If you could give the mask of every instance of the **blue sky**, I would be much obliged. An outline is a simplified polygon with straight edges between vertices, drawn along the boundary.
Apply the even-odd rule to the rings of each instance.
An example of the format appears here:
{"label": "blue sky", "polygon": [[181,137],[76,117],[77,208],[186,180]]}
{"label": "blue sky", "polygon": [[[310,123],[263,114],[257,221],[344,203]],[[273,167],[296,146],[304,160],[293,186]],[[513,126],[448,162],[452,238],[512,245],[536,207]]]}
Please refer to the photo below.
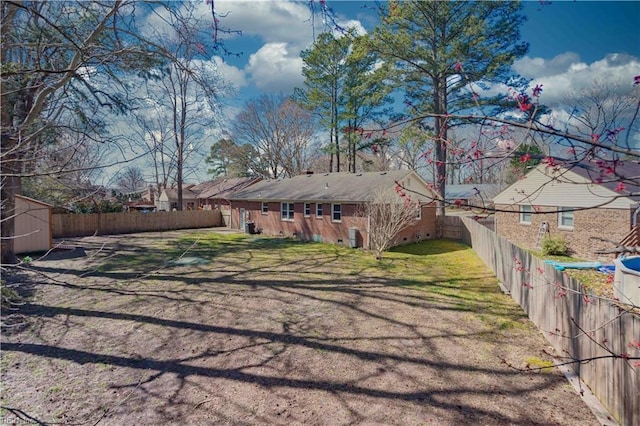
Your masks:
{"label": "blue sky", "polygon": [[609,1],[560,1],[541,7],[538,1],[524,2],[524,11],[528,19],[522,29],[522,38],[530,43],[529,56],[551,58],[569,51],[578,53],[583,61],[590,63],[601,59],[609,53],[626,53],[640,58],[640,2],[636,1],[617,2]]}
{"label": "blue sky", "polygon": [[[557,1],[543,6],[537,1],[523,2],[523,12],[529,18],[521,29],[522,40],[530,42],[530,50],[527,56],[514,65],[514,69],[525,77],[534,79],[534,84],[544,84],[543,101],[550,104],[557,102],[569,91],[587,87],[596,79],[628,81],[631,86],[633,76],[640,74],[640,2],[576,1]],[[222,21],[223,25],[243,31],[243,36],[227,39],[227,47],[243,55],[217,59],[221,72],[239,89],[240,101],[267,92],[291,92],[294,87],[302,84],[300,51],[312,44],[314,31],[307,1],[251,1],[217,0],[216,6],[220,12],[231,12]],[[341,26],[354,25],[369,32],[377,22],[374,2],[327,0],[327,5],[333,9]],[[315,15],[316,34],[323,29],[321,15]],[[240,105],[238,98],[228,98],[227,103],[235,108]]]}
{"label": "blue sky", "polygon": [[[579,1],[556,1],[541,6],[539,1],[523,2],[523,12],[528,19],[521,29],[521,40],[531,43],[529,53],[513,65],[514,71],[532,80],[531,87],[541,83],[544,89],[539,101],[553,109],[548,121],[555,124],[567,122],[572,106],[567,104],[566,97],[588,89],[597,81],[616,84],[612,93],[616,96],[638,93],[640,87],[633,87],[633,77],[640,74],[640,2]],[[220,26],[242,31],[242,35],[226,35],[225,45],[240,56],[211,56],[208,65],[217,70],[221,77],[237,89],[235,93],[222,99],[223,114],[217,123],[230,123],[246,101],[267,92],[289,94],[303,85],[301,51],[312,45],[314,35],[331,28],[323,23],[321,14],[317,13],[312,17],[308,0],[297,1],[283,0],[215,0],[216,12],[223,15]],[[371,31],[378,21],[373,1],[352,1],[326,0],[326,4],[334,10],[337,21],[343,27],[355,27],[362,33]],[[225,134],[228,129],[211,126],[208,130],[205,144],[213,143]],[[196,5],[206,19],[211,19],[209,7],[204,0]],[[640,134],[635,134],[630,141],[640,147]],[[320,6],[320,0],[314,0],[315,5]]]}

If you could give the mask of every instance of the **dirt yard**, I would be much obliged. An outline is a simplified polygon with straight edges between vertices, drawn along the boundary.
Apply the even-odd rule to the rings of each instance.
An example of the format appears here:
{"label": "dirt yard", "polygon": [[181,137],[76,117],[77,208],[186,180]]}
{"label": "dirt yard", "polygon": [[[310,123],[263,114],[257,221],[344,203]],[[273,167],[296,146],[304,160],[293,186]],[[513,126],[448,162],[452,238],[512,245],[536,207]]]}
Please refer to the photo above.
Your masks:
{"label": "dirt yard", "polygon": [[520,372],[517,368],[545,366],[548,345],[511,300],[499,292],[496,282],[469,248],[450,242],[432,242],[391,253],[378,263],[369,255],[342,247],[192,231],[81,238],[75,241],[83,250],[32,262],[30,272],[2,277],[12,283],[22,282],[20,291],[31,300],[16,311],[4,311],[2,341],[2,424],[24,419],[41,423],[96,425],[244,424],[561,425],[598,425],[587,406],[557,371]]}

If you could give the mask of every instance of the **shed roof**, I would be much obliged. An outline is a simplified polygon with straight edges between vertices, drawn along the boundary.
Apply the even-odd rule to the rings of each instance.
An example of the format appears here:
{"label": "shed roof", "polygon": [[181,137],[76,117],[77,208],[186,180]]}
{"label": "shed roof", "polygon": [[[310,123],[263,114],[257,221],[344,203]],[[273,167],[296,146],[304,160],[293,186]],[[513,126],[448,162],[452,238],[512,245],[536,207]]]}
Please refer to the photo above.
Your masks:
{"label": "shed roof", "polygon": [[22,195],[16,194],[15,197],[18,198],[19,198],[27,202],[39,204],[49,208],[53,208],[54,206],[51,204],[41,201],[28,197]]}
{"label": "shed roof", "polygon": [[359,173],[319,173],[300,175],[294,177],[275,180],[264,180],[234,194],[230,200],[275,201],[317,201],[340,202],[366,202],[374,199],[381,191],[391,190],[395,188],[397,182],[402,182],[405,187],[415,190],[417,194],[424,193],[423,197],[412,195],[414,199],[425,201],[431,201],[433,194],[428,188],[426,182],[413,171],[405,170],[397,170],[395,171]]}

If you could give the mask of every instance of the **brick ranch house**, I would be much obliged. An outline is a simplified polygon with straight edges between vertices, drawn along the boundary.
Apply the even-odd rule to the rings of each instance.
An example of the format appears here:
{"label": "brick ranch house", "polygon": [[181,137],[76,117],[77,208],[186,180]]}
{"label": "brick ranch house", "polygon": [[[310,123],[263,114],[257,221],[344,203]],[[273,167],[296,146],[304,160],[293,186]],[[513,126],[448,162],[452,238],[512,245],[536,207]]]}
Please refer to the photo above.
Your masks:
{"label": "brick ranch house", "polygon": [[[589,259],[597,258],[596,250],[611,248],[615,245],[596,239],[603,238],[619,243],[638,231],[637,222],[640,203],[640,163],[625,160],[616,165],[614,174],[610,173],[593,163],[581,163],[564,167],[560,166],[552,167],[540,164],[522,179],[508,187],[494,198],[497,233],[523,248],[536,249],[544,235],[564,238],[570,251],[578,257]],[[625,188],[617,187],[622,180]]]}
{"label": "brick ranch house", "polygon": [[353,247],[368,247],[369,220],[362,213],[362,206],[376,197],[381,192],[392,191],[401,203],[401,197],[395,193],[396,181],[409,190],[412,201],[420,204],[419,220],[401,231],[395,240],[395,244],[408,243],[435,237],[436,231],[435,207],[432,203],[434,195],[425,181],[413,171],[402,170],[384,172],[307,174],[276,180],[264,180],[234,194],[231,198],[231,228],[244,230],[248,222],[251,228],[268,235],[279,235],[298,238],[302,240],[343,244]]}

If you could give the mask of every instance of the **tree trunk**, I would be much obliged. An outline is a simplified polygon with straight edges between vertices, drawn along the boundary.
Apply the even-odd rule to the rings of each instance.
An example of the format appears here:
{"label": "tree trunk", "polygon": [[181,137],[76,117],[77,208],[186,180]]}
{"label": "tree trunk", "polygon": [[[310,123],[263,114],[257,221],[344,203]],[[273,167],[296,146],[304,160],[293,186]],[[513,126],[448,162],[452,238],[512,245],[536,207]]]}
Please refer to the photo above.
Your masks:
{"label": "tree trunk", "polygon": [[337,88],[338,87],[334,86],[332,96],[332,114],[334,118],[334,134],[335,140],[336,162],[336,172],[340,172],[340,155],[339,132],[338,114],[337,95]]}
{"label": "tree trunk", "polygon": [[[436,216],[445,216],[445,197],[447,173],[447,151],[448,135],[446,117],[438,116],[435,121],[435,133],[436,137],[435,144],[435,151],[436,173],[434,186],[440,197],[437,201],[436,206]],[[446,80],[442,82],[434,78],[434,103],[435,111],[439,114],[446,114]]]}
{"label": "tree trunk", "polygon": [[15,150],[17,146],[16,139],[4,133],[1,138],[2,166],[0,171],[1,187],[1,197],[0,220],[1,239],[0,242],[1,249],[0,262],[3,264],[13,264],[17,263],[17,258],[14,251],[15,211],[15,196],[22,193],[20,173],[20,164],[16,157]]}

